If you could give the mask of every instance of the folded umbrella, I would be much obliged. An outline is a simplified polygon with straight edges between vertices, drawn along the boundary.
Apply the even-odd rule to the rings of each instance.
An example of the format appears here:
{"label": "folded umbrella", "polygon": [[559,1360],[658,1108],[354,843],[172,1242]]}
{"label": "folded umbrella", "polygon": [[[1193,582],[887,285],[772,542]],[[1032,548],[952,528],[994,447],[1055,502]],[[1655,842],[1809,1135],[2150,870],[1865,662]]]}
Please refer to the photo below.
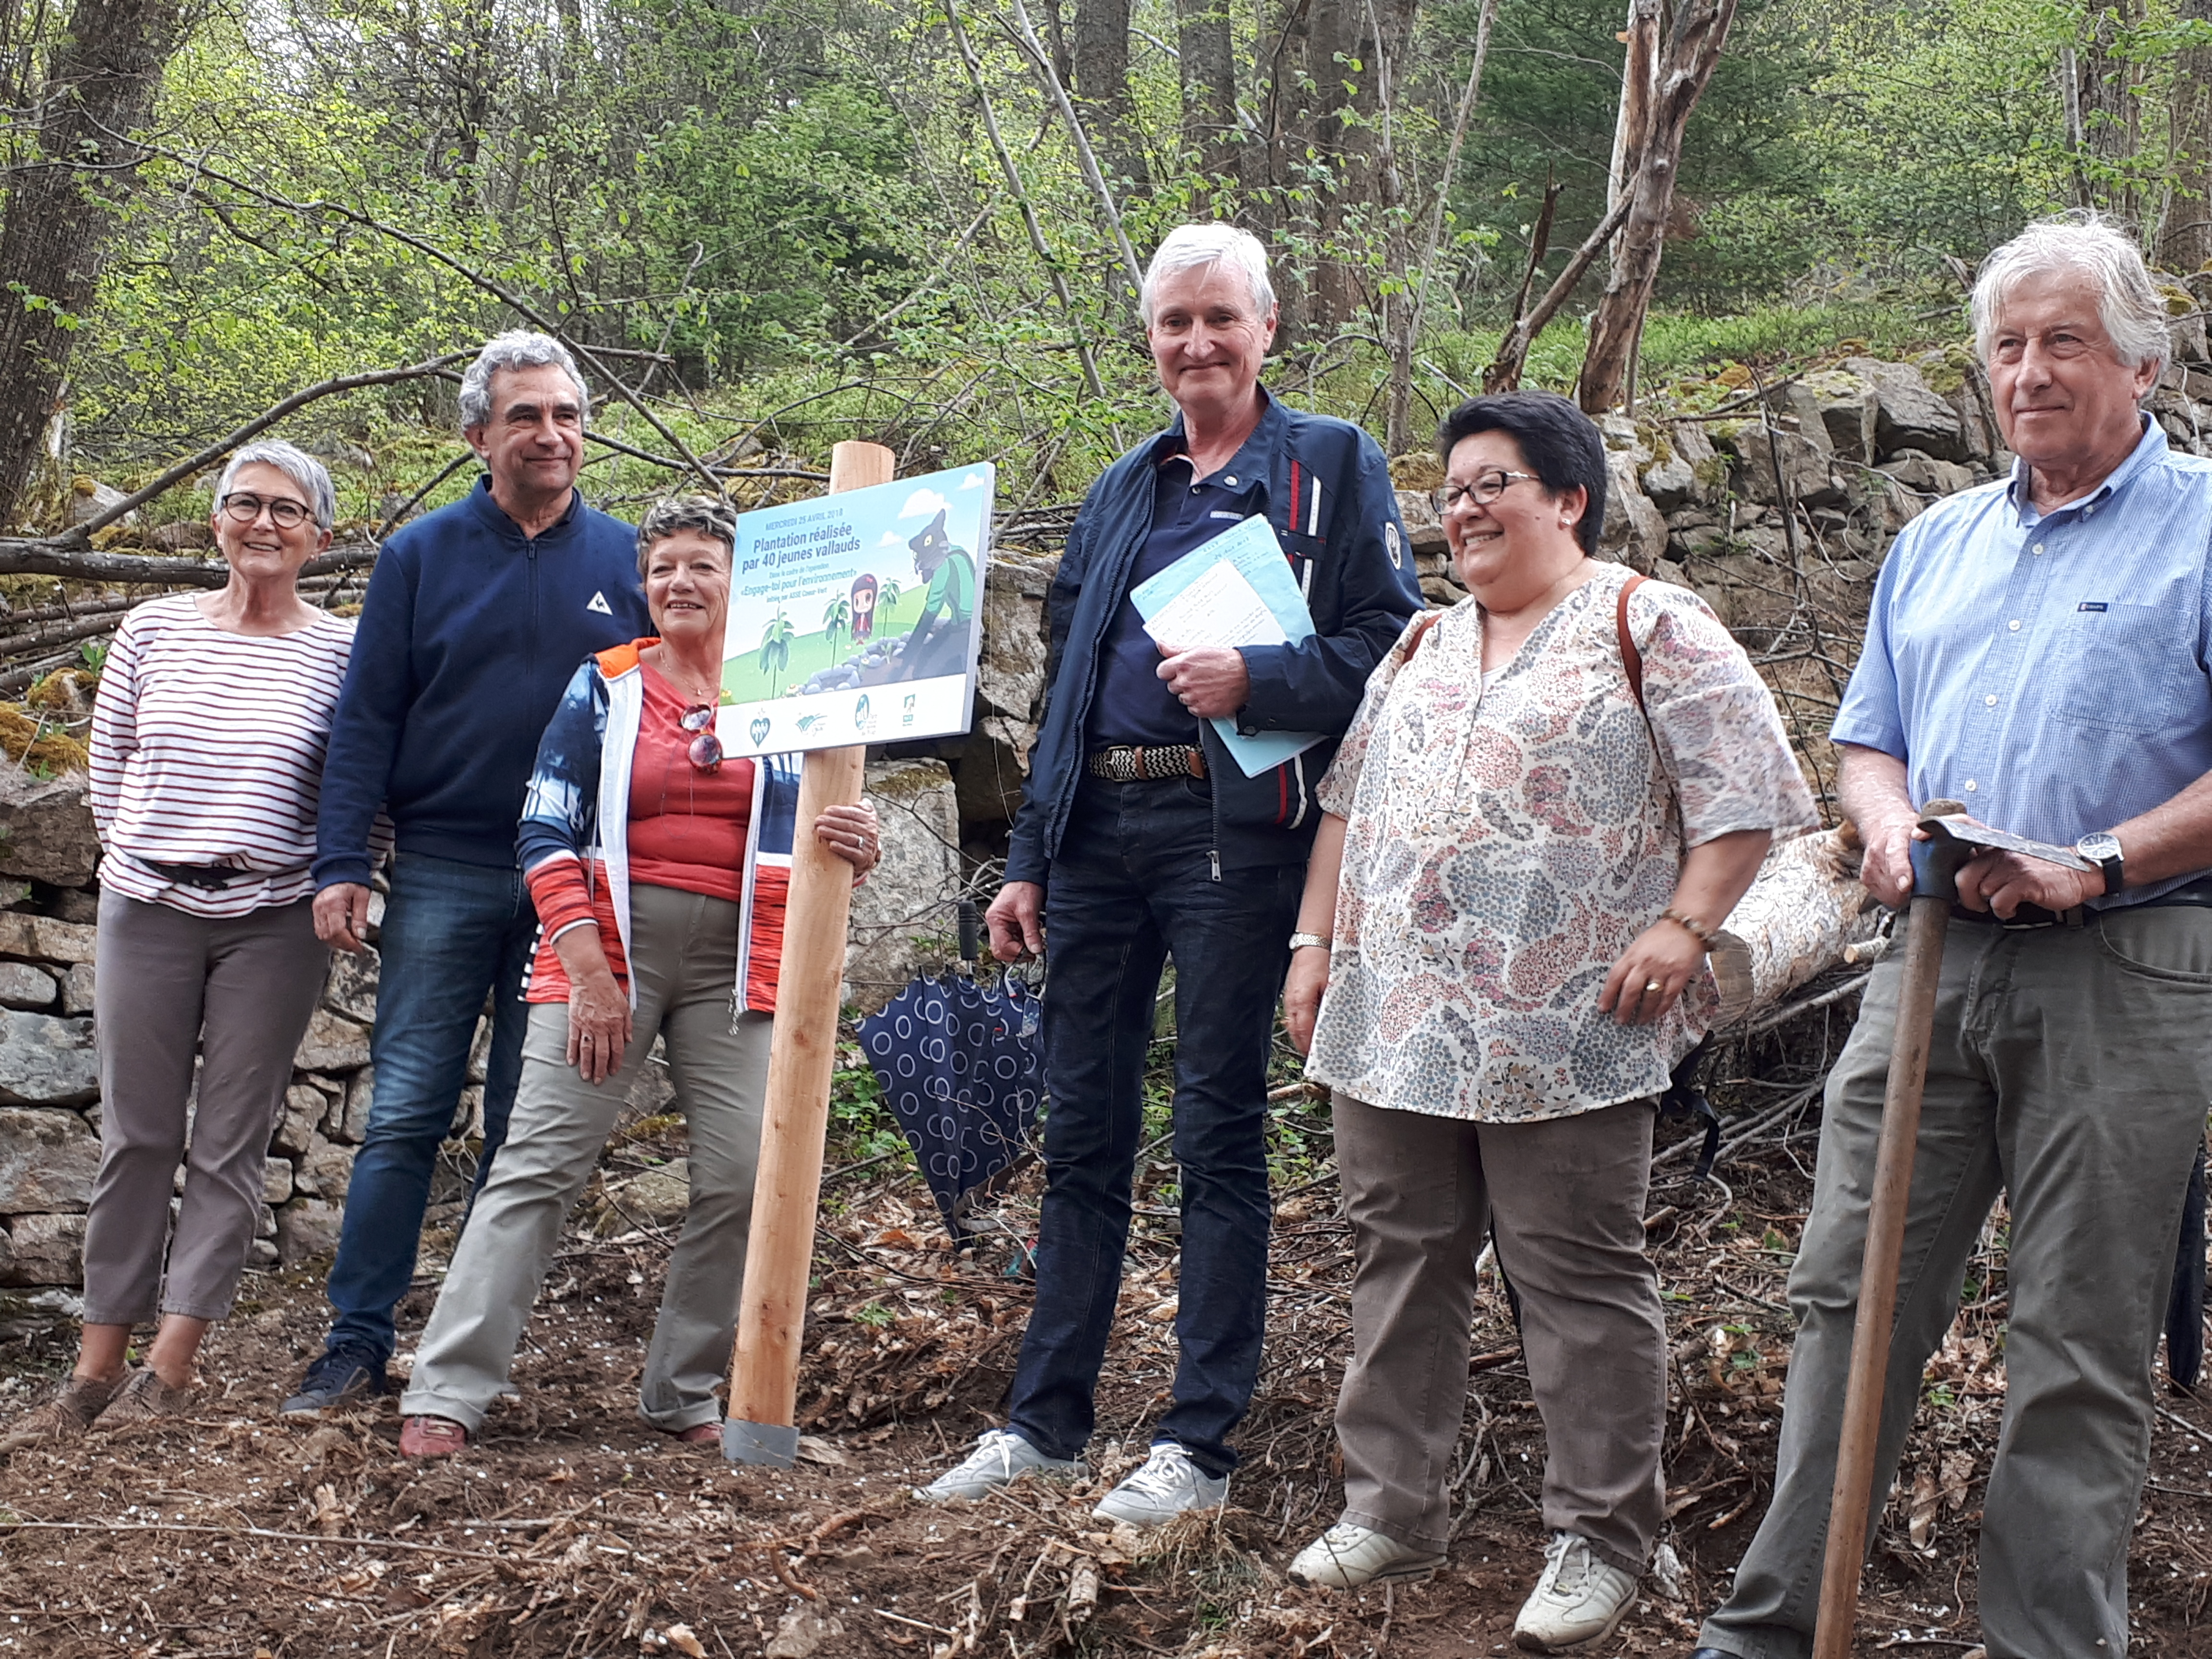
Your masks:
{"label": "folded umbrella", "polygon": [[964,1211],[1012,1169],[1032,1138],[1042,1094],[1040,1000],[1010,976],[994,987],[958,975],[941,980],[919,979],[860,1027],[862,1046],[880,1081],[885,1101],[909,1142],[951,1237],[964,1237]]}

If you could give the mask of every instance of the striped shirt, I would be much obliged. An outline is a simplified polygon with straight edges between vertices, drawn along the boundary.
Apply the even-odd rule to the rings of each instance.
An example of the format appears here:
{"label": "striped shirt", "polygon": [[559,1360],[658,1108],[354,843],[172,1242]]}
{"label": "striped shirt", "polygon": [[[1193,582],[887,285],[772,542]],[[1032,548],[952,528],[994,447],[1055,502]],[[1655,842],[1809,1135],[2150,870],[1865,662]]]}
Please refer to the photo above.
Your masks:
{"label": "striped shirt", "polygon": [[[287,635],[252,637],[222,630],[204,618],[190,593],[156,599],[131,611],[119,628],[100,676],[90,742],[92,808],[106,854],[100,873],[103,888],[203,916],[231,917],[309,896],[320,784],[330,728],[353,645],[353,623],[329,614]],[[221,866],[251,873],[219,890],[179,884],[146,866],[145,860],[168,865]]]}

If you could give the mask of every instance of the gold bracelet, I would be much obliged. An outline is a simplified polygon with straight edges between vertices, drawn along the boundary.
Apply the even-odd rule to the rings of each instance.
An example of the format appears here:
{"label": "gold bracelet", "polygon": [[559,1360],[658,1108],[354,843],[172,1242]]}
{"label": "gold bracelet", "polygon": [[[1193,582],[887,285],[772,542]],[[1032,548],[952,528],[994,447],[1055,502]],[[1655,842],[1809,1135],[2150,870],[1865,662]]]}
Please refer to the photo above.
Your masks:
{"label": "gold bracelet", "polygon": [[1682,927],[1696,939],[1702,948],[1709,951],[1712,945],[1714,931],[1698,920],[1670,907],[1662,912],[1658,920],[1673,921]]}

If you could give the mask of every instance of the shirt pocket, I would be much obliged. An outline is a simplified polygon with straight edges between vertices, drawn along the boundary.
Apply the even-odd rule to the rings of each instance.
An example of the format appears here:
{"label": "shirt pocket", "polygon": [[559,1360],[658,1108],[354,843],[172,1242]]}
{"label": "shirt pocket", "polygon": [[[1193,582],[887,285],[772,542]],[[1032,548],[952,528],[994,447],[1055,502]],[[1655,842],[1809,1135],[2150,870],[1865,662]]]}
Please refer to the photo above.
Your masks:
{"label": "shirt pocket", "polygon": [[2198,678],[2193,653],[2194,615],[2172,607],[2114,601],[2091,610],[2080,608],[2063,617],[2051,672],[2055,694],[2051,705],[2057,719],[2074,725],[2137,734],[2163,732],[2177,720],[2188,681]]}

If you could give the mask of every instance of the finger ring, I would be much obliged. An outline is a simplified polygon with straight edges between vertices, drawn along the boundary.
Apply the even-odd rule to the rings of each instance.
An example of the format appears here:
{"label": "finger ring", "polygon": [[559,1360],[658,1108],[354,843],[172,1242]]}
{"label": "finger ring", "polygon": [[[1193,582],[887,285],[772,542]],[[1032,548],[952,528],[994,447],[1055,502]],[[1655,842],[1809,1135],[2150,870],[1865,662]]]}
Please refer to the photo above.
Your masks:
{"label": "finger ring", "polygon": [[1656,980],[1647,981],[1644,989],[1646,994],[1657,993],[1662,989],[1661,983]]}

